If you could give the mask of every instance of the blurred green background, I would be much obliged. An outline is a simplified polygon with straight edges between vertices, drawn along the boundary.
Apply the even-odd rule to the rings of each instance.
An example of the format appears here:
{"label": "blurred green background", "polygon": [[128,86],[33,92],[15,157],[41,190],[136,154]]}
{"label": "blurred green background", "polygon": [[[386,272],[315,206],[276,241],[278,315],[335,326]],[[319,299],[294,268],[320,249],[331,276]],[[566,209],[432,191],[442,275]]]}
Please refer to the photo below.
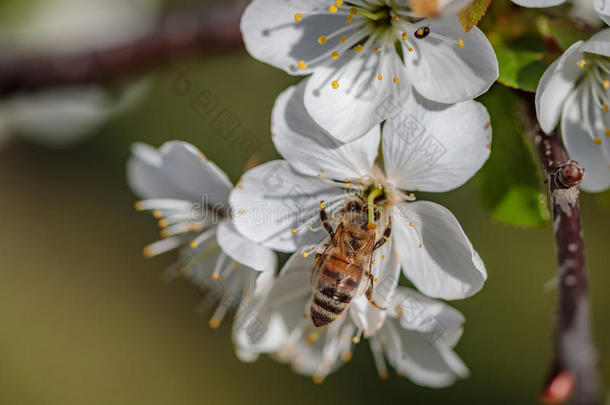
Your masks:
{"label": "blurred green background", "polygon": [[[158,238],[158,229],[151,216],[133,211],[134,198],[125,182],[125,166],[131,142],[142,141],[156,146],[175,138],[193,143],[237,181],[247,161],[238,145],[217,135],[212,126],[213,116],[203,117],[190,104],[203,91],[216,98],[219,110],[227,108],[260,143],[257,155],[263,162],[277,157],[269,137],[270,110],[277,94],[297,80],[252,59],[242,50],[231,54],[181,61],[155,74],[152,93],[132,111],[109,122],[93,137],[67,150],[49,150],[13,137],[0,148],[0,210],[4,222],[0,234],[0,404],[256,404],[367,403],[518,404],[538,403],[539,390],[550,359],[556,290],[547,286],[556,273],[553,235],[550,226],[540,229],[520,229],[498,224],[484,211],[470,183],[455,192],[431,197],[452,210],[487,264],[489,279],[484,289],[473,298],[453,304],[467,315],[466,329],[457,351],[471,369],[472,377],[440,391],[419,387],[393,374],[389,380],[379,381],[366,342],[358,346],[353,360],[319,386],[265,357],[253,364],[240,363],[233,354],[228,320],[218,331],[209,329],[208,316],[195,313],[201,295],[185,282],[163,283],[159,276],[173,259],[171,255],[148,261],[141,254],[142,247]],[[610,338],[609,251],[605,244],[610,223],[610,213],[601,209],[589,195],[582,200],[596,339],[601,352],[602,369],[609,370]],[[190,84],[187,91],[175,92],[186,70]]]}

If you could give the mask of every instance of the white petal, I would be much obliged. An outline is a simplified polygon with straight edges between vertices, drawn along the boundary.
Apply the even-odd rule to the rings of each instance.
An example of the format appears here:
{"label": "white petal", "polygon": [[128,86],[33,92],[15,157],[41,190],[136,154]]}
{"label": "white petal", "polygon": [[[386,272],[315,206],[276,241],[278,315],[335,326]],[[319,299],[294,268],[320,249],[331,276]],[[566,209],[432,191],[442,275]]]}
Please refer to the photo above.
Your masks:
{"label": "white petal", "polygon": [[594,35],[583,44],[581,51],[605,56],[610,58],[610,28],[607,28],[599,32]]}
{"label": "white petal", "polygon": [[247,359],[255,359],[258,354],[276,352],[287,344],[290,334],[303,320],[303,314],[311,296],[311,289],[309,280],[313,266],[313,262],[295,254],[289,260],[283,268],[280,275],[274,282],[268,294],[252,300],[243,310],[241,319],[234,324],[233,335],[240,355]]}
{"label": "white petal", "polygon": [[400,115],[388,121],[383,130],[383,147],[384,163],[389,182],[401,189],[439,192],[446,191],[459,187],[471,178],[482,166],[489,157],[491,144],[492,132],[489,114],[483,105],[472,100],[451,105],[442,105],[426,100],[414,93],[401,111]]}
{"label": "white petal", "polygon": [[[259,166],[245,173],[240,182],[231,194],[230,199],[234,222],[238,230],[248,238],[267,247],[284,252],[294,251],[304,246],[320,242],[325,236],[323,231],[308,231],[309,226],[315,228],[319,226],[319,205],[321,201],[328,201],[342,194],[341,190],[314,177],[305,176],[294,171],[286,161],[276,160]],[[300,225],[310,220],[312,222],[304,226]],[[298,232],[294,233],[291,231],[298,228]]]}
{"label": "white petal", "polygon": [[389,310],[391,315],[399,320],[400,324],[403,328],[429,334],[430,338],[441,339],[450,346],[454,346],[457,342],[456,337],[461,336],[461,331],[465,320],[462,314],[452,307],[440,301],[431,299],[409,288],[399,287],[393,297]]}
{"label": "white petal", "polygon": [[[402,65],[394,51],[385,54],[382,70],[379,66],[380,54],[370,49],[366,49],[359,53],[354,53],[350,56],[345,55],[335,64],[317,68],[312,76],[308,79],[305,95],[305,105],[312,118],[323,128],[340,141],[347,142],[357,139],[367,133],[390,116],[396,108],[404,102],[410,93],[410,87]],[[339,88],[332,88],[335,81]],[[382,81],[378,80],[378,75],[382,75]]]}
{"label": "white petal", "polygon": [[558,124],[564,102],[580,77],[582,72],[578,67],[578,61],[582,59],[583,55],[581,48],[583,42],[579,41],[571,46],[568,50],[545,71],[539,83],[536,94],[536,107],[538,120],[543,131],[550,134]]}
{"label": "white petal", "polygon": [[339,180],[359,178],[369,173],[377,156],[380,138],[380,126],[375,126],[369,133],[355,141],[348,143],[342,143],[333,138],[316,124],[306,110],[303,101],[306,83],[302,82],[299,86],[291,87],[280,95],[275,104],[272,115],[272,125],[273,141],[278,151],[290,164],[294,168],[304,174],[314,176],[321,174],[326,178]]}
{"label": "white petal", "polygon": [[[326,35],[346,25],[345,16],[332,15],[328,12],[321,14],[306,16],[314,9],[328,9],[329,3],[322,0],[253,0],[246,9],[241,19],[241,29],[246,48],[254,58],[283,70],[290,74],[310,74],[313,64],[304,69],[297,69],[297,63],[302,60],[307,62],[327,52],[331,45],[331,41],[323,46],[318,43],[319,36]],[[302,22],[295,22],[295,16],[298,12],[304,16]],[[330,55],[324,61],[331,60]]]}
{"label": "white petal", "polygon": [[[605,114],[601,108],[592,107],[584,97],[587,90],[583,86],[579,86],[569,97],[564,106],[561,124],[561,130],[566,148],[570,157],[580,163],[585,169],[585,174],[581,186],[587,192],[600,192],[610,187],[610,160],[608,159],[610,147],[610,139],[603,134],[604,128],[601,114]],[[603,145],[599,147],[592,139],[596,136],[602,139]],[[597,131],[599,134],[591,134],[590,131]],[[607,151],[604,156],[604,147]]]}
{"label": "white petal", "polygon": [[487,277],[484,265],[457,221],[450,211],[435,203],[420,201],[401,205],[394,213],[393,238],[400,256],[403,272],[421,292],[431,297],[445,299],[459,299],[471,296],[481,289]]}
{"label": "white petal", "polygon": [[[159,154],[156,158],[150,147],[136,146],[133,151],[135,157],[128,165],[128,179],[132,188],[144,198],[174,198],[187,200],[196,203],[203,203],[207,205],[223,205],[219,208],[227,209],[226,204],[232,186],[226,174],[213,163],[206,159],[204,155],[193,146],[184,142],[172,141],[164,144],[159,150]],[[146,172],[151,170],[158,172],[154,174]],[[154,176],[158,175],[158,179],[155,183]],[[171,192],[171,195],[161,194]]]}
{"label": "white petal", "polygon": [[514,3],[524,7],[535,8],[539,8],[556,6],[563,3],[567,0],[512,0]]}
{"label": "white petal", "polygon": [[[431,34],[422,39],[412,37],[406,46],[413,46],[414,52],[404,51],[406,68],[409,80],[420,94],[433,101],[444,103],[453,103],[473,99],[486,92],[498,77],[498,66],[495,53],[491,45],[483,33],[476,27],[466,34],[457,17],[449,17],[441,20],[432,19],[421,21],[422,26],[429,26]],[[433,37],[435,33],[447,37],[450,42]],[[463,48],[458,45],[460,38],[463,42]]]}
{"label": "white petal", "polygon": [[605,23],[610,25],[610,2],[606,0],[594,0],[594,8],[598,15]]}
{"label": "white petal", "polygon": [[277,263],[277,259],[275,253],[271,250],[261,246],[247,239],[241,235],[230,221],[226,219],[220,222],[217,232],[217,240],[222,250],[234,260],[257,271],[274,273]]}
{"label": "white petal", "polygon": [[387,356],[390,363],[395,369],[419,385],[436,388],[446,387],[454,383],[458,377],[465,377],[469,374],[466,367],[450,348],[441,341],[435,341],[433,337],[423,333],[402,328],[394,321],[388,320],[387,325],[381,332],[387,343]]}

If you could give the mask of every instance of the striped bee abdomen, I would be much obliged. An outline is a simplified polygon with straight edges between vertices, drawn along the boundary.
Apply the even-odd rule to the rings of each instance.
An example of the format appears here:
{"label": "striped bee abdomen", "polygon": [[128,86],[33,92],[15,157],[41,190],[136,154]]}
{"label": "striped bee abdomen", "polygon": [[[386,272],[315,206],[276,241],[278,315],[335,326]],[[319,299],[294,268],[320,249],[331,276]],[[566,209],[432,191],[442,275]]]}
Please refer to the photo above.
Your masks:
{"label": "striped bee abdomen", "polygon": [[314,326],[319,327],[327,325],[337,319],[349,306],[358,288],[362,274],[362,269],[356,266],[340,257],[332,256],[324,263],[324,267],[315,287],[313,294],[310,312]]}

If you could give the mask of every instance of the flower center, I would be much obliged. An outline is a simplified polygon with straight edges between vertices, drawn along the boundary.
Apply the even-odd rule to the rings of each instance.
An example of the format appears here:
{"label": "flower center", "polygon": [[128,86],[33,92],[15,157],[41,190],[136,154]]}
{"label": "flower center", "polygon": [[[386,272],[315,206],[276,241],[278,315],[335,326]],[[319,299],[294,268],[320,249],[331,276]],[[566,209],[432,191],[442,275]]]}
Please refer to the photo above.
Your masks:
{"label": "flower center", "polygon": [[[343,59],[350,60],[354,58],[358,60],[362,59],[365,66],[370,58],[376,58],[377,81],[385,81],[384,72],[389,71],[391,75],[391,80],[396,84],[400,82],[399,67],[391,65],[389,69],[385,66],[385,59],[391,56],[403,63],[410,53],[417,53],[420,48],[418,42],[425,40],[432,40],[438,42],[444,42],[460,48],[464,48],[464,40],[452,38],[431,31],[429,26],[417,24],[423,19],[407,6],[399,6],[390,1],[355,1],[349,2],[349,8],[342,0],[338,0],[326,8],[315,9],[306,15],[301,13],[296,13],[294,18],[296,23],[301,23],[308,17],[324,15],[345,16],[345,23],[331,32],[321,32],[317,39],[318,44],[329,49],[310,60],[301,60],[297,62],[294,68],[303,69],[316,64],[326,63]],[[334,90],[340,89],[341,71],[340,65],[336,72],[336,77],[329,83]]]}
{"label": "flower center", "polygon": [[[585,87],[584,96],[584,124],[593,140],[599,147],[603,144],[602,137],[610,137],[610,117],[608,117],[609,107],[608,91],[610,88],[610,58],[595,54],[586,53],[584,58],[579,61],[577,67],[584,70],[581,82]],[[595,127],[587,112],[590,105],[599,108],[603,110],[603,135],[599,133],[600,129]]]}

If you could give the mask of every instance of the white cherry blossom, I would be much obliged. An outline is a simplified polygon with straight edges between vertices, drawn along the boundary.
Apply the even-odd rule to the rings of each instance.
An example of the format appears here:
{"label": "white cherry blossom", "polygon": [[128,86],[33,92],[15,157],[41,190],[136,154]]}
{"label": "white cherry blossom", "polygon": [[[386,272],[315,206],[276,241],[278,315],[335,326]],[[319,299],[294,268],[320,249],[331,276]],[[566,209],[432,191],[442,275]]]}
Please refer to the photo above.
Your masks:
{"label": "white cherry blossom", "polygon": [[536,103],[538,119],[542,129],[547,133],[551,133],[559,124],[566,148],[571,158],[579,162],[585,169],[585,175],[582,184],[584,190],[592,192],[602,191],[610,187],[610,115],[609,111],[610,67],[610,28],[606,28],[588,40],[575,43],[557,60],[545,72],[538,86],[536,97]]}
{"label": "white cherry blossom", "polygon": [[242,311],[240,321],[234,323],[233,334],[238,356],[244,361],[255,361],[260,354],[269,354],[279,361],[290,363],[295,372],[313,377],[314,382],[321,383],[325,378],[352,358],[354,346],[364,338],[368,340],[379,376],[385,379],[388,375],[388,364],[400,375],[405,376],[417,384],[436,388],[450,385],[458,378],[465,378],[468,374],[468,370],[453,350],[462,334],[464,319],[461,313],[445,304],[426,297],[408,288],[398,287],[388,303],[388,315],[382,326],[373,333],[368,333],[368,320],[378,318],[380,311],[371,307],[363,297],[355,300],[343,316],[324,328],[314,328],[309,313],[311,298],[309,282],[313,260],[297,254],[291,257],[268,293],[250,302]]}
{"label": "white cherry blossom", "polygon": [[143,144],[134,144],[133,155],[128,164],[128,181],[133,191],[144,200],[136,202],[136,208],[141,211],[150,211],[159,221],[162,239],[144,248],[144,256],[151,257],[176,249],[180,250],[180,259],[166,271],[166,276],[171,278],[180,275],[186,276],[197,286],[209,292],[203,303],[217,306],[210,321],[212,327],[218,327],[228,311],[239,305],[243,298],[248,300],[265,290],[273,278],[276,266],[276,255],[271,250],[264,248],[241,236],[227,217],[229,193],[233,187],[227,176],[192,145],[183,142],[174,141],[163,144],[159,149]]}
{"label": "white cherry blossom", "polygon": [[304,93],[304,104],[311,117],[325,130],[342,141],[351,141],[363,135],[388,117],[382,107],[389,99],[401,104],[408,99],[413,86],[422,97],[441,103],[453,103],[475,98],[485,92],[498,77],[498,66],[494,51],[484,34],[476,27],[466,34],[455,14],[438,18],[420,18],[405,1],[382,0],[349,2],[321,0],[289,0],[279,2],[275,0],[253,0],[243,15],[241,27],[247,49],[256,58],[294,75],[310,75]]}
{"label": "white cherry blossom", "polygon": [[[422,293],[432,297],[447,299],[457,299],[471,296],[481,289],[486,278],[485,267],[456,219],[446,208],[434,203],[415,200],[415,195],[404,190],[443,192],[459,187],[474,175],[489,157],[491,142],[491,126],[486,108],[473,100],[448,106],[431,102],[414,93],[383,127],[383,138],[379,126],[357,140],[345,145],[332,138],[318,126],[302,107],[304,88],[302,84],[286,91],[278,98],[272,114],[272,128],[274,145],[285,160],[272,161],[248,171],[231,194],[233,216],[237,229],[247,237],[270,248],[287,252],[299,250],[307,255],[324,249],[326,233],[320,228],[319,213],[321,206],[330,212],[330,220],[337,224],[340,209],[350,199],[361,198],[380,211],[381,215],[375,226],[382,232],[392,217],[393,226],[386,260],[378,260],[372,271],[382,285],[388,280],[397,280],[399,270],[391,265],[395,261],[399,263],[404,273]],[[375,302],[384,305],[389,295],[383,296],[375,289]],[[379,158],[380,140],[383,158]]]}

